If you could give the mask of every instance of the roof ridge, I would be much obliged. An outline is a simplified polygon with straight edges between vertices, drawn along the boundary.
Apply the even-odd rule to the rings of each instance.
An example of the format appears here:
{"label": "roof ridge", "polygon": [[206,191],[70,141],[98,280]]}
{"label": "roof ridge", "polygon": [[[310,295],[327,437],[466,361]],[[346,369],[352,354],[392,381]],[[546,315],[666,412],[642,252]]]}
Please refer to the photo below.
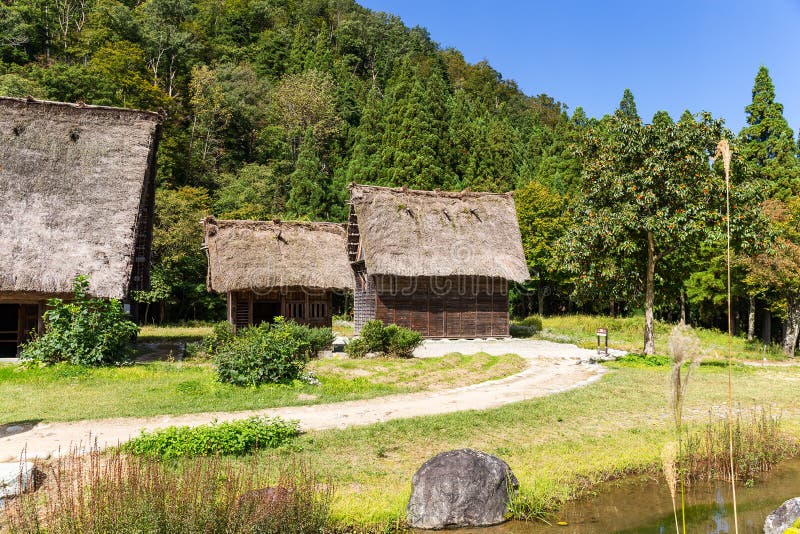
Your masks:
{"label": "roof ridge", "polygon": [[141,115],[156,119],[160,122],[164,120],[164,113],[130,108],[86,104],[82,102],[74,103],[35,99],[31,97],[25,98],[20,98],[4,96],[0,96],[0,104],[8,103],[26,106],[35,106],[44,108],[49,107],[53,107],[73,111],[77,111],[90,110],[94,112],[100,111],[115,112],[121,112],[133,115]]}
{"label": "roof ridge", "polygon": [[489,196],[508,197],[513,197],[513,191],[501,193],[472,191],[468,188],[461,191],[425,190],[412,189],[405,187],[391,187],[366,184],[358,184],[352,181],[348,187],[351,191],[355,189],[368,190],[377,190],[421,196],[441,197],[450,198],[479,197]]}

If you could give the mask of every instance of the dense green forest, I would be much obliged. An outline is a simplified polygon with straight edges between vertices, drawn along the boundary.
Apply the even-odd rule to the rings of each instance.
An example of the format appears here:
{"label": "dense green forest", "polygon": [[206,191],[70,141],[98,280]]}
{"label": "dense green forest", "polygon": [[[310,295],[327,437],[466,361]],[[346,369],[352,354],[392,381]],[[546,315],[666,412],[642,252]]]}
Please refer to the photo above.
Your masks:
{"label": "dense green forest", "polygon": [[669,319],[725,327],[725,195],[723,163],[708,166],[722,137],[731,141],[732,219],[736,326],[768,339],[773,332],[794,348],[800,327],[800,249],[797,146],[765,68],[758,72],[744,130],[736,135],[709,114],[685,112],[676,122],[664,112],[642,119],[628,90],[614,113],[595,120],[547,95],[527,96],[486,62],[469,65],[458,50],[440,48],[422,28],[408,28],[397,17],[364,9],[351,0],[7,0],[0,3],[0,94],[158,110],[166,116],[158,158],[158,184],[152,291],[136,295],[159,321],[218,318],[224,302],[205,291],[206,264],[199,222],[206,213],[225,218],[346,220],[348,182],[447,190],[515,191],[532,281],[513,292],[514,314],[584,311],[627,314],[641,308]]}

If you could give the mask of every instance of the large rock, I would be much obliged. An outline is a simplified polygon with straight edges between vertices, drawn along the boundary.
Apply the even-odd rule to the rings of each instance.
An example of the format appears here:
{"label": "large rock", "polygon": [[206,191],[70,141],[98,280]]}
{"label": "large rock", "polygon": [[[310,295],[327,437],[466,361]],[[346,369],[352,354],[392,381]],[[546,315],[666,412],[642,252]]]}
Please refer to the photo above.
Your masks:
{"label": "large rock", "polygon": [[793,524],[796,520],[800,518],[800,496],[786,501],[769,515],[766,519],[764,525],[764,534],[781,534]]}
{"label": "large rock", "polygon": [[13,462],[11,463],[0,463],[0,499],[11,497],[18,495],[33,488],[35,477],[34,466],[32,462]]}
{"label": "large rock", "polygon": [[413,490],[407,509],[408,524],[413,528],[432,529],[495,525],[505,521],[509,498],[518,490],[518,482],[507,463],[496,457],[468,448],[441,453],[424,463],[412,478]]}

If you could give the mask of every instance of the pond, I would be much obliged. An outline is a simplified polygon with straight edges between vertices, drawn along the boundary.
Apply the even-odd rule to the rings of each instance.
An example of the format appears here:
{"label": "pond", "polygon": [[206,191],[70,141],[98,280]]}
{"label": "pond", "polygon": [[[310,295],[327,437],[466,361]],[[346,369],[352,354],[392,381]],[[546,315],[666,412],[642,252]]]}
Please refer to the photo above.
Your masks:
{"label": "pond", "polygon": [[[460,530],[458,534],[566,534],[606,534],[613,533],[628,534],[675,533],[675,525],[669,491],[664,481],[642,476],[629,478],[601,486],[596,495],[570,503],[563,508],[553,521],[567,521],[567,527],[554,524],[511,522],[493,528],[474,530]],[[800,459],[795,459],[784,463],[762,477],[751,487],[737,486],[737,503],[740,534],[762,533],[764,520],[768,514],[786,500],[800,495]],[[733,516],[730,504],[730,484],[699,484],[687,491],[686,508],[687,532],[695,534],[720,534],[733,532]]]}

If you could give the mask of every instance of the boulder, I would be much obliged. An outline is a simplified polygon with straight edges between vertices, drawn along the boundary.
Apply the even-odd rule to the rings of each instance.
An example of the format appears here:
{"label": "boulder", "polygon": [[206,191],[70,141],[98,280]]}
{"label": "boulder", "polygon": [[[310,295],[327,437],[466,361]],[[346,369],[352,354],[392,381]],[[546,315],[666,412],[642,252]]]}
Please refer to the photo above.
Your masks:
{"label": "boulder", "polygon": [[505,521],[509,499],[518,490],[518,482],[507,463],[492,455],[469,449],[461,449],[441,453],[424,463],[412,478],[413,490],[407,509],[408,524],[413,528],[436,529],[466,527],[481,527],[499,524]]}
{"label": "boulder", "polygon": [[785,530],[792,526],[795,521],[800,518],[800,496],[786,501],[771,513],[767,517],[764,524],[764,534],[783,534]]}
{"label": "boulder", "polygon": [[33,488],[35,481],[35,469],[32,462],[12,462],[10,463],[0,463],[0,499],[11,497],[18,495]]}

